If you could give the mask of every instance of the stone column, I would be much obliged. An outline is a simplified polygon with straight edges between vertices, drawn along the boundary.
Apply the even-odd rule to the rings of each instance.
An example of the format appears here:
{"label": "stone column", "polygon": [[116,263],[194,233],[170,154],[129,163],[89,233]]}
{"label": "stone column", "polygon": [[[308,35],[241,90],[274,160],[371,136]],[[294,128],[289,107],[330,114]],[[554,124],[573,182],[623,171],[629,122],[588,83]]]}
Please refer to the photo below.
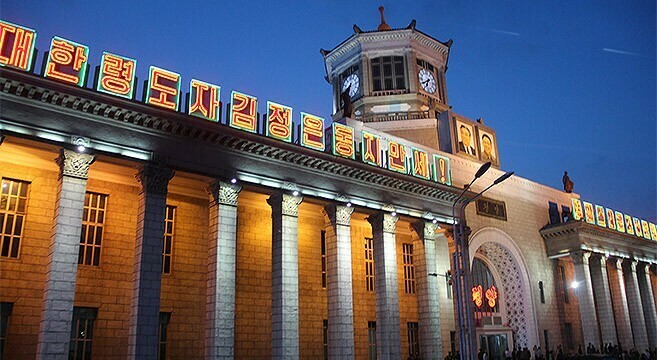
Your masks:
{"label": "stone column", "polygon": [[656,311],[653,291],[650,279],[650,275],[649,264],[645,263],[640,263],[637,269],[638,284],[641,297],[648,339],[649,344],[651,348],[657,346],[657,311]]}
{"label": "stone column", "polygon": [[396,259],[396,236],[395,232],[397,217],[383,212],[379,212],[367,218],[372,227],[376,282],[376,328],[377,354],[379,360],[396,360],[401,358],[401,342],[398,285],[398,271]]}
{"label": "stone column", "polygon": [[578,251],[570,254],[574,263],[575,275],[575,279],[579,284],[577,291],[578,300],[580,311],[580,315],[584,339],[584,348],[590,343],[594,345],[597,349],[600,349],[599,331],[593,294],[591,278],[589,268],[589,262],[590,252]]}
{"label": "stone column", "polygon": [[209,248],[207,274],[206,325],[205,359],[233,359],[234,353],[236,267],[237,205],[240,186],[217,181],[213,181],[206,189],[210,196],[209,213]]}
{"label": "stone column", "polygon": [[644,314],[643,311],[636,269],[637,265],[637,261],[628,259],[623,262],[623,268],[628,305],[629,312],[634,339],[634,348],[641,352],[643,352],[649,345]]}
{"label": "stone column", "polygon": [[128,359],[152,359],[157,358],[162,264],[163,239],[168,183],[175,173],[171,170],[157,165],[148,164],[141,167],[135,177],[142,187],[140,191],[135,244],[134,267],[132,279],[132,293],[130,313]]}
{"label": "stone column", "polygon": [[419,237],[414,243],[418,245],[415,246],[417,273],[416,271],[419,330],[419,339],[421,355],[422,359],[442,359],[442,342],[440,320],[440,306],[438,288],[438,282],[444,280],[437,276],[435,234],[437,225],[431,222],[419,221],[412,224],[412,228]]}
{"label": "stone column", "polygon": [[338,359],[354,359],[354,326],[352,280],[352,268],[350,222],[353,211],[352,207],[331,204],[324,207],[323,213],[326,221],[327,269],[328,281],[327,285],[328,299],[328,305],[329,357]]}
{"label": "stone column", "polygon": [[272,359],[299,359],[299,304],[298,269],[298,211],[299,205],[302,201],[302,197],[285,194],[279,192],[271,195],[267,201],[272,208],[272,341]]}
{"label": "stone column", "polygon": [[89,166],[94,160],[93,155],[77,153],[66,149],[62,149],[56,161],[60,168],[57,196],[47,264],[46,277],[38,339],[37,352],[37,359],[64,359],[68,356],[75,292],[78,260],[84,203]]}
{"label": "stone column", "polygon": [[634,340],[631,325],[624,279],[622,267],[623,259],[619,258],[613,258],[608,261],[612,266],[609,272],[609,280],[610,288],[613,300],[613,305],[619,344],[624,348],[628,350],[634,347]]}
{"label": "stone column", "polygon": [[610,291],[607,271],[606,266],[606,257],[601,255],[595,255],[590,262],[590,268],[592,284],[594,291],[595,300],[600,327],[601,334],[603,343],[607,343],[616,344],[618,340],[616,330]]}

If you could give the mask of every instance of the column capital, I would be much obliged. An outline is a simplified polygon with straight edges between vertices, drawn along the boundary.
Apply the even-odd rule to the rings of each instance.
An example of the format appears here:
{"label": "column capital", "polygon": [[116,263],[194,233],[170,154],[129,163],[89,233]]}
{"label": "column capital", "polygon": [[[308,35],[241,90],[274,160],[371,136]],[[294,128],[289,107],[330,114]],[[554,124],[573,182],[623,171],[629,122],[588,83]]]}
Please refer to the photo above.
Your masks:
{"label": "column capital", "polygon": [[425,221],[421,220],[411,223],[410,226],[411,230],[413,231],[418,235],[420,239],[425,240],[435,240],[436,236],[436,229],[439,227],[431,221]]}
{"label": "column capital", "polygon": [[63,148],[60,151],[60,155],[55,160],[60,168],[60,172],[59,176],[68,176],[83,179],[88,179],[88,171],[90,166],[95,160],[95,156],[83,153],[78,153],[74,151]]}
{"label": "column capital", "polygon": [[222,205],[237,206],[239,192],[241,191],[242,187],[239,185],[232,184],[220,181],[221,180],[215,180],[210,183],[206,188],[207,193],[212,196],[212,205],[220,204]]}
{"label": "column capital", "polygon": [[569,253],[571,258],[575,264],[581,264],[588,265],[590,256],[591,256],[591,252],[579,250],[577,251]]}
{"label": "column capital", "polygon": [[625,267],[628,271],[635,272],[636,272],[637,269],[638,261],[634,259],[624,259],[623,263],[624,269]]}
{"label": "column capital", "polygon": [[376,232],[377,230],[381,230],[388,233],[395,233],[396,228],[396,224],[398,220],[398,217],[385,212],[378,212],[374,214],[367,217],[367,221],[371,224],[373,232]]}
{"label": "column capital", "polygon": [[322,213],[325,217],[326,221],[332,225],[337,225],[350,226],[351,216],[355,208],[346,206],[338,205],[333,203],[327,205],[322,209]]}
{"label": "column capital", "polygon": [[136,180],[140,183],[142,187],[141,192],[151,192],[166,195],[168,191],[168,183],[173,177],[175,173],[174,171],[164,166],[152,164],[145,164],[140,167],[138,172],[135,175]]}
{"label": "column capital", "polygon": [[599,264],[602,268],[606,267],[607,259],[608,261],[607,257],[603,254],[592,254],[589,261],[590,263],[594,263],[597,265]]}
{"label": "column capital", "polygon": [[267,200],[268,204],[272,207],[272,210],[274,214],[278,213],[282,215],[298,217],[298,210],[299,206],[303,200],[303,197],[290,195],[280,192],[276,192],[270,196]]}
{"label": "column capital", "polygon": [[650,265],[652,264],[645,262],[637,262],[637,273],[642,273],[649,274]]}

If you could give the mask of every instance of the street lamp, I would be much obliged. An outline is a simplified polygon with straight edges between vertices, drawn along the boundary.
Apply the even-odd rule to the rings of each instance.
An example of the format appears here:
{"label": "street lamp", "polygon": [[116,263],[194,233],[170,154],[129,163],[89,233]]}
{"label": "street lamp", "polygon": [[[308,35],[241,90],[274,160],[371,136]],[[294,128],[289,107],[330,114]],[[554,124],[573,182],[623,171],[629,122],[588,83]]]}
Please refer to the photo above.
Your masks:
{"label": "street lamp", "polygon": [[491,162],[486,162],[479,168],[471,182],[467,185],[458,197],[454,202],[452,208],[452,218],[454,225],[454,231],[455,251],[453,255],[454,272],[453,280],[456,296],[457,324],[459,332],[459,340],[460,358],[464,360],[475,360],[476,348],[476,333],[474,325],[474,309],[468,295],[471,287],[470,272],[469,246],[468,241],[470,230],[467,226],[465,216],[465,209],[467,205],[475,200],[492,187],[502,182],[512,176],[514,172],[507,172],[493,181],[493,183],[472,197],[467,199],[461,203],[459,210],[458,225],[455,216],[456,205],[464,196],[476,180],[482,176],[491,166]]}

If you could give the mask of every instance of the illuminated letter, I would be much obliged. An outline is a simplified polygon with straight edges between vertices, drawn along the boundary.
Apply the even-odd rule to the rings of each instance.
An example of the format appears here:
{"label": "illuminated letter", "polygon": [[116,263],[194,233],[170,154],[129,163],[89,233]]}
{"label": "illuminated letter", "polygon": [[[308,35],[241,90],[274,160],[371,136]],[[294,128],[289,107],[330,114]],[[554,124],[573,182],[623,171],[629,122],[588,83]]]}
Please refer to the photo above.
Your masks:
{"label": "illuminated letter", "polygon": [[324,151],[325,147],[324,128],[324,119],[307,113],[301,112],[301,145],[310,148],[321,151]]}
{"label": "illuminated letter", "polygon": [[257,126],[258,122],[257,115],[257,98],[236,91],[232,91],[231,98],[231,102],[229,122],[229,126],[250,132],[255,133],[257,132]]}
{"label": "illuminated letter", "polygon": [[582,205],[580,200],[575,198],[572,198],[572,213],[573,219],[578,221],[583,219],[583,214]]}
{"label": "illuminated letter", "polygon": [[371,133],[365,132],[367,131],[362,131],[361,152],[362,161],[371,165],[380,166],[382,165],[381,151],[380,142],[380,137]]}
{"label": "illuminated letter", "polygon": [[267,117],[266,136],[289,142],[292,140],[292,107],[287,106],[268,101],[267,104]]}
{"label": "illuminated letter", "polygon": [[631,216],[625,214],[624,217],[625,221],[625,225],[626,233],[633,235],[635,234]]}
{"label": "illuminated letter", "polygon": [[188,106],[188,113],[190,115],[213,121],[218,121],[220,102],[220,87],[194,79],[192,79],[190,83],[190,90]]}
{"label": "illuminated letter", "polygon": [[616,221],[617,226],[617,230],[620,232],[625,232],[625,228],[624,223],[623,214],[617,211],[615,211]]}
{"label": "illuminated letter", "polygon": [[649,223],[650,232],[652,239],[653,240],[657,241],[657,225],[656,225],[653,223]]}
{"label": "illuminated letter", "polygon": [[584,206],[584,211],[585,221],[588,223],[595,224],[595,220],[594,209],[592,204],[587,202],[583,202]]}
{"label": "illuminated letter", "polygon": [[34,30],[16,25],[5,21],[0,20],[0,66],[6,66],[25,71],[31,70],[34,49],[35,47],[36,32]]}
{"label": "illuminated letter", "polygon": [[49,54],[45,70],[44,76],[79,86],[84,86],[85,78],[87,69],[88,47],[59,37],[54,37],[52,40]]}
{"label": "illuminated letter", "polygon": [[610,229],[612,229],[616,230],[617,227],[613,210],[612,210],[608,208],[606,210],[607,224]]}
{"label": "illuminated letter", "polygon": [[651,238],[650,233],[649,224],[647,221],[643,220],[639,221],[641,222],[642,230],[644,238],[648,239],[649,241]]}
{"label": "illuminated letter", "polygon": [[428,152],[424,151],[418,149],[412,148],[412,173],[414,176],[429,180],[430,176],[428,160]]}
{"label": "illuminated letter", "polygon": [[643,236],[642,230],[641,223],[639,219],[635,217],[633,217],[633,220],[634,228],[636,236],[641,237]]}
{"label": "illuminated letter", "polygon": [[394,171],[406,174],[408,173],[407,165],[406,152],[406,147],[402,144],[392,141],[388,141],[388,168]]}
{"label": "illuminated letter", "polygon": [[451,178],[450,159],[447,157],[435,154],[433,156],[434,164],[433,168],[434,176],[434,180],[442,184],[446,185],[451,186]]}
{"label": "illuminated letter", "polygon": [[472,289],[472,299],[475,304],[477,307],[481,307],[483,303],[483,289],[481,285],[477,285],[479,286],[474,286]]}
{"label": "illuminated letter", "polygon": [[488,299],[488,304],[490,308],[494,308],[496,304],[496,301],[498,297],[498,295],[496,287],[494,285],[487,289],[485,294],[487,301]]}
{"label": "illuminated letter", "polygon": [[102,92],[130,99],[133,97],[135,76],[136,60],[104,52],[102,57],[99,76],[96,86],[96,90]]}
{"label": "illuminated letter", "polygon": [[149,73],[149,77],[145,99],[145,103],[172,110],[177,111],[179,107],[179,98],[181,83],[180,75],[151,65]]}
{"label": "illuminated letter", "polygon": [[595,205],[596,217],[596,224],[602,227],[606,227],[605,215],[605,211],[603,207],[599,205]]}
{"label": "illuminated letter", "polygon": [[333,154],[339,156],[347,158],[354,159],[355,157],[354,138],[354,128],[338,123],[333,123]]}

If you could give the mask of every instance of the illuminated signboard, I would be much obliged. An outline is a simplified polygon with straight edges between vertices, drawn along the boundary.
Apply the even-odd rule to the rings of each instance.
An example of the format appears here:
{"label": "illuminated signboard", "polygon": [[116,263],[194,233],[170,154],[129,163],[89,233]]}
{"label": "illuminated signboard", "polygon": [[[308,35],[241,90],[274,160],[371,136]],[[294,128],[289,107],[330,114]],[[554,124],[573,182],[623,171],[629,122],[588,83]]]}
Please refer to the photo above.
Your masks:
{"label": "illuminated signboard", "polygon": [[267,109],[266,136],[281,140],[288,142],[292,142],[292,107],[287,106],[268,101],[267,104]]}
{"label": "illuminated signboard", "polygon": [[595,205],[596,223],[598,225],[602,227],[606,227],[605,212],[605,208],[599,205]]}
{"label": "illuminated signboard", "polygon": [[406,149],[405,145],[398,143],[394,141],[388,141],[388,169],[405,174],[408,173],[406,153]]}
{"label": "illuminated signboard", "polygon": [[494,308],[496,304],[496,301],[498,297],[498,293],[496,288],[493,284],[489,289],[486,290],[485,295],[488,302],[489,307]]}
{"label": "illuminated signboard", "polygon": [[51,41],[50,50],[45,69],[44,76],[50,78],[79,86],[84,86],[86,78],[88,54],[88,47],[56,36]]}
{"label": "illuminated signboard", "polygon": [[657,225],[656,225],[653,223],[649,223],[650,232],[652,239],[657,241]]}
{"label": "illuminated signboard", "polygon": [[633,217],[633,223],[636,237],[637,236],[642,237],[643,235],[641,223],[639,219],[635,217]]}
{"label": "illuminated signboard", "polygon": [[623,214],[617,211],[615,211],[615,215],[617,227],[617,230],[621,232],[625,232],[625,227],[624,223]]}
{"label": "illuminated signboard", "polygon": [[333,123],[332,127],[333,137],[333,154],[339,156],[352,159],[355,159],[355,153],[354,136],[355,132],[353,128],[339,123]]}
{"label": "illuminated signboard", "polygon": [[36,32],[31,29],[0,20],[0,66],[6,66],[25,71],[31,70],[35,48]]}
{"label": "illuminated signboard", "polygon": [[149,79],[147,85],[147,91],[145,95],[145,102],[148,104],[153,105],[167,109],[177,111],[179,108],[180,99],[181,79],[179,74],[153,66],[150,66]]}
{"label": "illuminated signboard", "polygon": [[608,228],[616,230],[616,228],[617,228],[615,219],[614,212],[612,209],[606,208],[606,215]]}
{"label": "illuminated signboard", "polygon": [[572,204],[572,211],[573,219],[578,221],[582,219],[583,219],[583,212],[582,205],[580,200],[575,198],[571,198]]}
{"label": "illuminated signboard", "polygon": [[434,181],[450,186],[451,186],[450,160],[449,158],[441,155],[434,154],[433,157],[434,162],[433,167],[433,175]]}
{"label": "illuminated signboard", "polygon": [[361,138],[362,136],[361,147],[361,155],[362,161],[371,165],[380,166],[382,165],[381,144],[380,136],[370,133],[366,131],[362,131]]}
{"label": "illuminated signboard", "polygon": [[102,92],[130,99],[132,99],[134,94],[134,87],[136,67],[136,60],[106,52],[104,52],[101,61],[100,70],[96,86],[96,90]]}
{"label": "illuminated signboard", "polygon": [[241,93],[236,91],[232,91],[231,96],[231,102],[229,120],[229,126],[254,133],[257,132],[257,126],[258,122],[257,113],[257,98],[252,96]]}
{"label": "illuminated signboard", "polygon": [[412,148],[412,175],[421,178],[428,180],[430,179],[429,162],[429,157],[427,152],[425,151],[414,148]]}
{"label": "illuminated signboard", "polygon": [[649,224],[647,221],[643,220],[640,220],[643,234],[643,237],[649,240],[651,239],[650,233]]}
{"label": "illuminated signboard", "polygon": [[483,289],[481,285],[477,285],[472,288],[472,299],[474,303],[477,307],[481,307],[483,304]]}
{"label": "illuminated signboard", "polygon": [[325,151],[324,118],[302,112],[301,113],[301,138],[300,143],[302,146],[321,151]]}
{"label": "illuminated signboard", "polygon": [[624,216],[625,228],[627,233],[633,235],[635,234],[634,229],[632,218],[631,216],[625,214]]}
{"label": "illuminated signboard", "polygon": [[588,223],[594,224],[595,220],[594,209],[592,204],[584,201],[583,203],[584,205],[584,209],[585,221]]}
{"label": "illuminated signboard", "polygon": [[192,79],[190,82],[190,90],[188,102],[188,114],[197,117],[212,121],[219,121],[219,110],[221,105],[220,98],[221,87],[198,80]]}

